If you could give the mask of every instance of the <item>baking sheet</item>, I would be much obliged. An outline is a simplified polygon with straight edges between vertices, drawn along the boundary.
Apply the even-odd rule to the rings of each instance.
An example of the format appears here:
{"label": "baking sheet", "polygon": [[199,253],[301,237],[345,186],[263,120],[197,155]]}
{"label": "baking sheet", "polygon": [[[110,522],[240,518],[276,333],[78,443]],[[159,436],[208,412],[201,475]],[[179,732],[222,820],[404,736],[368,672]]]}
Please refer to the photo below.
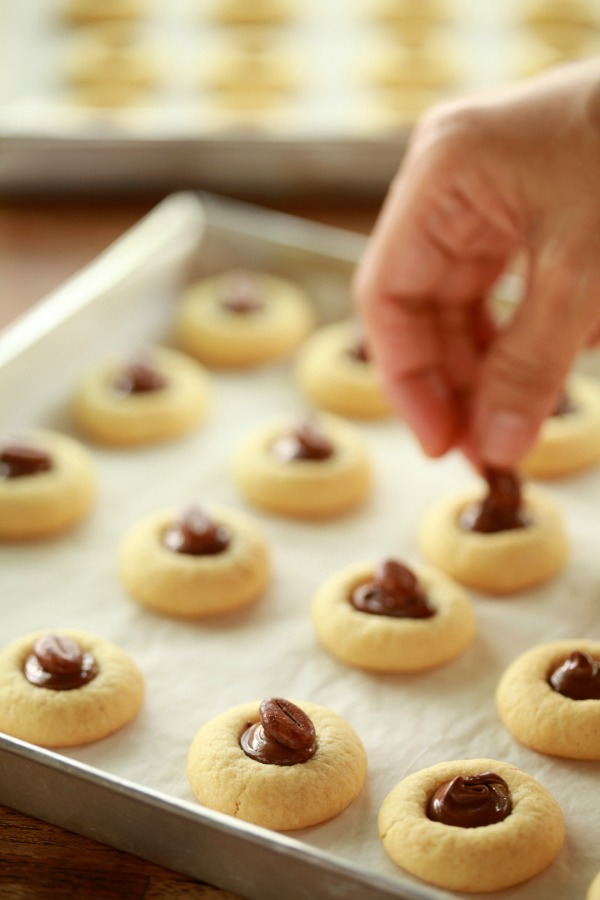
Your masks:
{"label": "baking sheet", "polygon": [[[258,845],[271,862],[284,850],[299,865],[299,882],[290,880],[285,896],[304,897],[314,873],[332,864],[337,876],[319,896],[340,896],[335,891],[361,883],[360,898],[441,896],[393,866],[377,839],[376,817],[383,798],[405,775],[444,760],[486,756],[513,763],[533,775],[554,794],[566,815],[568,838],[560,857],[546,872],[522,886],[495,895],[504,900],[546,900],[547,896],[581,898],[600,865],[599,764],[549,759],[517,745],[498,722],[492,695],[503,669],[519,653],[535,643],[565,637],[596,637],[600,631],[598,533],[594,521],[600,474],[595,471],[546,488],[562,506],[573,545],[570,565],[552,584],[505,601],[472,594],[478,623],[477,640],[457,662],[418,677],[370,675],[341,666],[316,645],[307,614],[311,596],[324,577],[352,561],[396,554],[416,562],[415,527],[426,508],[440,496],[474,479],[458,454],[436,462],[425,459],[400,422],[359,425],[371,451],[376,474],[374,492],[364,508],[345,519],[323,524],[294,523],[249,509],[234,488],[227,467],[233,449],[249,428],[273,415],[304,409],[286,362],[247,373],[215,375],[212,415],[195,434],[171,445],[124,452],[92,449],[100,473],[101,495],[91,519],[71,535],[44,545],[0,548],[4,641],[36,628],[75,627],[95,632],[120,644],[139,663],[148,685],[144,708],[138,719],[119,733],[97,744],[57,755],[92,768],[92,782],[130,800],[138,790],[181,826],[180,841],[193,836],[192,818],[219,830],[225,848],[230,837]],[[174,303],[185,280],[235,264],[265,266],[304,282],[327,320],[349,313],[348,279],[364,242],[360,237],[235,204],[187,194],[171,197],[111,250],[0,339],[0,421],[3,428],[34,424],[70,430],[65,407],[76,381],[93,363],[151,340],[167,341]],[[272,694],[302,698],[336,709],[358,730],[367,750],[370,771],[366,787],[352,806],[332,822],[281,838],[200,810],[186,782],[185,763],[189,744],[202,722],[231,706]],[[248,612],[204,623],[179,623],[146,612],[126,597],[116,577],[115,554],[120,537],[138,518],[164,505],[216,502],[247,509],[259,521],[271,544],[274,566],[272,583],[263,600]],[[0,802],[15,802],[14,774],[29,762],[57,758],[38,750],[18,751],[18,742],[5,741],[0,749]],[[170,863],[235,890],[222,873],[239,869],[235,854],[225,854],[220,870],[194,843]],[[242,892],[255,897],[279,896],[266,891],[250,855]],[[85,829],[93,804],[69,818],[73,830]],[[149,815],[150,857],[156,859],[156,816]],[[110,809],[102,836],[110,832]],[[586,368],[598,368],[590,356]]]}
{"label": "baking sheet", "polygon": [[[59,17],[60,0],[22,0],[1,5],[0,19],[0,189],[9,190],[116,185],[128,187],[193,186],[230,191],[303,188],[308,184],[370,192],[384,188],[394,173],[415,117],[432,101],[503,83],[535,70],[552,59],[552,52],[521,25],[526,1],[510,4],[495,0],[475,4],[465,0],[448,0],[441,4],[443,15],[418,52],[435,58],[450,74],[431,89],[420,83],[391,90],[382,87],[381,64],[404,52],[402,40],[378,17],[380,3],[369,0],[305,0],[292,3],[293,15],[266,38],[266,46],[281,54],[298,86],[281,104],[252,109],[222,101],[222,95],[210,89],[210,80],[223,58],[243,42],[239,31],[217,23],[212,13],[220,1],[172,0],[167,4],[149,0],[139,26],[138,46],[146,48],[159,73],[157,85],[132,106],[108,109],[80,104],[63,72],[79,31]],[[577,52],[589,55],[599,51],[598,35]],[[598,0],[590,5],[600,16]]]}

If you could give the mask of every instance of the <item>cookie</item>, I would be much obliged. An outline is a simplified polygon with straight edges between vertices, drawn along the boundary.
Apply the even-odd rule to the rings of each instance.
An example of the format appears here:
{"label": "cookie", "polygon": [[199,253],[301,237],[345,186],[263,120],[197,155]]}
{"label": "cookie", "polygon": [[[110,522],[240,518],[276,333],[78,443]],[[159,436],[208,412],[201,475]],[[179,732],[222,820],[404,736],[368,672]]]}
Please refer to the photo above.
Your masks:
{"label": "cookie", "polygon": [[145,0],[63,0],[62,7],[62,16],[70,23],[76,25],[99,21],[128,21],[140,18],[146,12],[146,5]]}
{"label": "cookie", "polygon": [[155,611],[179,618],[200,618],[237,610],[255,602],[265,589],[269,578],[269,555],[265,539],[253,521],[242,513],[220,507],[210,507],[206,513],[195,506],[181,512],[175,509],[163,510],[152,514],[135,524],[123,538],[118,552],[118,569],[121,582],[132,598]]}
{"label": "cookie", "polygon": [[586,896],[586,900],[600,900],[600,873],[594,878],[594,879],[589,888],[588,892]]}
{"label": "cookie", "polygon": [[528,477],[544,479],[559,478],[596,466],[600,460],[600,382],[582,375],[574,374],[569,379],[565,393],[554,414],[544,422],[538,439],[534,447],[521,463],[521,471]]}
{"label": "cookie", "polygon": [[459,65],[448,46],[429,44],[422,48],[410,48],[394,45],[388,48],[380,46],[374,54],[369,67],[373,82],[384,89],[404,89],[409,88],[425,90],[442,90],[454,86],[460,76]]}
{"label": "cookie", "polygon": [[250,503],[274,513],[300,519],[323,519],[336,517],[352,511],[366,499],[371,485],[371,467],[368,454],[361,435],[353,426],[338,418],[321,413],[317,418],[294,421],[289,417],[280,418],[257,429],[239,444],[232,461],[232,474],[238,489]]}
{"label": "cookie", "polygon": [[536,0],[524,10],[522,21],[536,36],[555,49],[568,52],[576,51],[599,34],[600,20],[595,6],[583,0]]}
{"label": "cookie", "polygon": [[83,379],[75,395],[72,406],[72,413],[75,424],[90,439],[100,444],[117,447],[133,446],[161,442],[178,437],[196,427],[204,417],[208,407],[210,388],[209,376],[197,362],[178,352],[160,347],[151,347],[146,353],[130,361],[113,362],[100,366]]}
{"label": "cookie", "polygon": [[215,277],[204,279],[191,285],[182,296],[176,319],[176,336],[180,347],[210,367],[225,368],[241,368],[259,365],[284,356],[292,352],[314,327],[315,315],[310,299],[303,289],[289,280],[257,272],[229,271]]}
{"label": "cookie", "polygon": [[156,54],[147,47],[133,42],[130,29],[123,25],[117,25],[113,23],[110,27],[106,25],[87,29],[74,37],[67,51],[63,65],[64,77],[73,86],[80,89],[93,88],[97,85],[109,85],[116,89],[142,89],[152,87],[158,82],[159,70]]}
{"label": "cookie", "polygon": [[471,759],[441,763],[408,776],[396,786],[383,802],[378,819],[379,835],[390,858],[409,873],[439,887],[454,891],[483,892],[502,890],[528,880],[549,866],[560,852],[565,836],[564,820],[559,806],[551,794],[531,776],[509,764],[489,759]]}
{"label": "cookie", "polygon": [[[486,593],[497,595],[509,594],[535,586],[555,576],[566,564],[569,550],[561,512],[551,499],[538,489],[527,485],[521,495],[516,478],[509,472],[497,472],[491,476],[500,492],[500,498],[491,491],[486,498],[479,487],[462,490],[439,501],[423,517],[418,534],[419,546],[426,560],[460,583]],[[508,502],[508,509],[503,511],[502,504]]]}
{"label": "cookie", "polygon": [[446,3],[441,0],[379,0],[375,14],[376,18],[391,29],[393,34],[408,46],[420,46],[427,42],[431,35],[435,31],[449,19],[449,12]]}
{"label": "cookie", "polygon": [[215,91],[242,93],[251,92],[260,93],[287,93],[296,89],[299,81],[298,68],[294,67],[288,54],[275,50],[262,48],[235,47],[222,51],[210,62],[210,66],[203,70],[202,79],[206,87]]}
{"label": "cookie", "polygon": [[395,560],[386,560],[376,566],[369,562],[354,564],[333,575],[320,586],[313,599],[311,610],[312,623],[318,640],[327,651],[346,664],[372,671],[395,672],[414,672],[435,668],[459,656],[473,640],[476,627],[471,605],[464,591],[442,574],[433,569],[420,566],[415,568],[414,573]]}
{"label": "cookie", "polygon": [[369,357],[365,342],[361,338],[356,323],[345,321],[323,326],[306,340],[300,350],[296,361],[295,376],[299,388],[315,407],[343,416],[362,419],[381,418],[391,414],[391,410],[383,391],[374,365]]}
{"label": "cookie", "polygon": [[252,4],[244,0],[215,0],[213,11],[214,18],[222,24],[234,26],[247,25],[272,25],[281,24],[293,17],[295,10],[295,4],[290,0],[253,0]]}
{"label": "cookie", "polygon": [[17,738],[46,747],[62,747],[77,746],[100,740],[121,728],[137,715],[142,703],[144,686],[142,675],[127,654],[116,645],[97,636],[69,629],[61,629],[56,632],[37,631],[17,639],[0,651],[0,731]]}
{"label": "cookie", "polygon": [[305,702],[292,703],[282,698],[269,698],[261,703],[257,701],[238,706],[212,719],[200,729],[190,746],[187,769],[191,788],[202,805],[249,822],[278,831],[289,831],[313,826],[337,816],[357,797],[365,781],[367,769],[366,755],[359,737],[342,717],[324,707]]}
{"label": "cookie", "polygon": [[496,700],[498,712],[505,726],[518,741],[536,751],[555,756],[573,759],[600,760],[600,643],[583,639],[558,640],[533,647],[517,658],[505,671],[497,687]]}
{"label": "cookie", "polygon": [[38,429],[29,429],[22,433],[0,437],[0,541],[19,541],[52,537],[74,527],[88,514],[96,495],[96,477],[93,463],[86,449],[70,437],[54,432]]}

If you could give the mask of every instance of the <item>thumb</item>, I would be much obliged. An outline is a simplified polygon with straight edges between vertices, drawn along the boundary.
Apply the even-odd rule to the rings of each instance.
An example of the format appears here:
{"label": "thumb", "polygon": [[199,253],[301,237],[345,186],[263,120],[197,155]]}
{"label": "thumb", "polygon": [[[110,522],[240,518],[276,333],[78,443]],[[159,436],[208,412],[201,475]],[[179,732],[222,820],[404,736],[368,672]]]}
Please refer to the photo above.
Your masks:
{"label": "thumb", "polygon": [[592,287],[592,267],[584,264],[564,248],[554,255],[547,247],[533,267],[528,293],[510,323],[490,346],[481,368],[479,385],[476,389],[469,442],[479,461],[500,467],[514,467],[532,446],[546,417],[550,415],[562,392],[564,381],[580,348],[585,341],[596,315],[596,301]]}

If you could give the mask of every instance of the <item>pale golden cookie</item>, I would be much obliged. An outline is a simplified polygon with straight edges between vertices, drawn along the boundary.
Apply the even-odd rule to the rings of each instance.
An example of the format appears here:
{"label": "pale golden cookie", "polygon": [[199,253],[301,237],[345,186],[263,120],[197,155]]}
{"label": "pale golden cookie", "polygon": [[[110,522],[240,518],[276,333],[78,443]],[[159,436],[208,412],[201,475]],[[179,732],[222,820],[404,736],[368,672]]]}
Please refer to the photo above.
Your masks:
{"label": "pale golden cookie", "polygon": [[586,900],[600,900],[600,872],[594,879],[589,888],[588,892],[586,896]]}
{"label": "pale golden cookie", "polygon": [[63,67],[66,80],[75,87],[83,90],[100,85],[109,85],[115,89],[139,89],[151,87],[157,83],[159,75],[159,68],[156,55],[148,47],[132,43],[130,30],[123,26],[114,25],[110,28],[106,26],[87,29],[73,38],[67,52]]}
{"label": "pale golden cookie", "polygon": [[117,447],[149,444],[175,438],[193,429],[205,416],[209,401],[210,377],[198,363],[181,353],[159,347],[151,347],[148,358],[155,369],[167,382],[161,390],[126,394],[114,386],[126,368],[127,362],[111,362],[94,370],[83,379],[74,397],[72,411],[75,423],[89,438],[100,444]]}
{"label": "pale golden cookie", "polygon": [[211,519],[228,529],[231,538],[227,547],[221,552],[205,555],[195,555],[178,552],[168,548],[163,541],[166,529],[177,520],[180,511],[173,508],[154,513],[135,524],[124,537],[119,548],[118,559],[119,577],[127,592],[142,605],[170,616],[185,618],[200,618],[238,610],[255,602],[263,592],[268,582],[270,571],[269,553],[265,539],[256,524],[244,513],[211,505],[208,509]]}
{"label": "pale golden cookie", "polygon": [[600,460],[600,383],[596,380],[579,374],[570,375],[566,388],[567,396],[574,406],[574,410],[565,415],[549,417],[542,426],[539,437],[534,447],[521,463],[521,471],[529,477],[545,479],[559,478],[595,466]]}
{"label": "pale golden cookie", "polygon": [[299,70],[293,64],[288,53],[262,48],[252,49],[235,47],[221,52],[214,58],[210,60],[210,65],[202,69],[201,75],[205,86],[215,91],[232,92],[237,96],[252,92],[267,94],[271,92],[284,94],[295,89],[299,82]]}
{"label": "pale golden cookie", "polygon": [[534,487],[526,486],[523,491],[525,510],[533,521],[526,527],[486,534],[464,530],[458,522],[464,509],[482,497],[482,488],[470,488],[444,498],[429,509],[419,527],[418,540],[421,551],[428,561],[462,584],[490,594],[509,594],[532,587],[555,576],[566,564],[569,548],[560,511],[549,497]]}
{"label": "pale golden cookie", "polygon": [[442,0],[378,0],[376,15],[378,19],[390,27],[393,31],[407,46],[420,46],[428,40],[433,32],[447,21],[449,17],[448,5]]}
{"label": "pale golden cookie", "polygon": [[597,35],[600,24],[597,8],[583,0],[535,0],[524,12],[522,21],[540,38],[558,50],[568,51],[576,51]]}
{"label": "pale golden cookie", "polygon": [[73,24],[77,24],[101,21],[118,21],[123,20],[127,21],[139,18],[146,10],[146,0],[62,0],[61,4],[63,17]]}
{"label": "pale golden cookie", "polygon": [[373,614],[356,609],[349,600],[354,588],[373,580],[374,563],[359,563],[348,567],[326,580],[317,591],[312,602],[311,617],[318,640],[329,653],[349,665],[374,671],[397,672],[412,672],[430,669],[448,662],[461,654],[474,638],[476,626],[470,602],[464,591],[445,576],[429,567],[413,567],[415,573],[436,613],[429,618],[395,618],[390,616]]}
{"label": "pale golden cookie", "polygon": [[[408,776],[396,786],[383,802],[378,819],[379,833],[386,851],[393,861],[412,874],[430,883],[452,891],[481,892],[501,890],[523,882],[545,869],[557,856],[564,842],[565,828],[561,810],[554,798],[533,777],[506,763],[488,759],[471,759],[441,763]],[[428,819],[426,810],[429,799],[440,786],[459,775],[478,775],[491,770],[505,780],[512,794],[513,810],[507,818],[494,824],[477,827],[450,826]]]}
{"label": "pale golden cookie", "polygon": [[212,719],[199,730],[190,747],[187,770],[192,790],[202,805],[276,831],[295,830],[319,824],[341,813],[358,795],[366,779],[367,763],[365,751],[357,734],[343,718],[330,710],[311,703],[294,701],[312,720],[316,731],[317,747],[315,755],[306,762],[287,766],[260,763],[246,755],[240,745],[240,737],[249,725],[259,722],[259,701],[236,707]]}
{"label": "pale golden cookie", "polygon": [[[315,315],[310,299],[302,288],[289,280],[257,272],[241,272],[232,271],[193,283],[182,295],[176,321],[176,334],[179,345],[202,362],[213,367],[240,368],[258,365],[284,356],[293,351],[314,327]],[[235,312],[225,306],[224,302],[247,294],[257,298],[258,307],[245,312]]]}
{"label": "pale golden cookie", "polygon": [[[39,429],[28,429],[21,433],[24,438],[47,452],[50,458],[50,468],[46,471],[14,478],[0,477],[0,541],[19,541],[50,537],[68,530],[78,524],[88,513],[96,495],[96,477],[93,462],[87,450],[76,441],[65,435]],[[15,435],[15,442],[20,443],[19,435]],[[0,437],[0,452],[4,443]]]}
{"label": "pale golden cookie", "polygon": [[0,651],[0,730],[16,738],[47,747],[64,747],[81,745],[102,739],[124,726],[137,714],[142,704],[144,687],[142,675],[127,654],[116,645],[100,637],[69,629],[60,629],[52,633],[75,639],[82,650],[93,655],[98,668],[98,674],[88,684],[69,690],[56,690],[31,684],[24,675],[23,668],[37,638],[49,632],[38,631],[19,638]]}
{"label": "pale golden cookie", "polygon": [[505,726],[517,740],[534,750],[554,756],[575,759],[600,760],[600,700],[574,700],[554,690],[547,681],[550,676],[574,651],[581,651],[600,661],[600,643],[582,639],[568,639],[535,646],[517,658],[505,671],[498,685],[496,699],[498,712]]}
{"label": "pale golden cookie", "polygon": [[345,321],[324,326],[308,338],[299,351],[296,364],[295,375],[299,388],[316,407],[350,418],[380,418],[390,415],[390,407],[384,395],[374,364],[369,360],[357,357],[355,351],[359,346],[359,338],[356,323]]}
{"label": "pale golden cookie", "polygon": [[251,3],[246,0],[214,0],[213,16],[222,24],[235,26],[244,25],[272,25],[279,24],[288,20],[292,17],[295,11],[295,4],[290,0],[255,0]]}
{"label": "pale golden cookie", "polygon": [[417,89],[440,90],[453,86],[458,79],[460,74],[459,65],[448,46],[431,44],[424,48],[406,48],[393,45],[389,48],[382,46],[373,54],[370,66],[373,81],[385,89],[413,88]]}
{"label": "pale golden cookie", "polygon": [[250,503],[275,513],[296,518],[317,519],[332,518],[350,512],[364,501],[370,489],[372,478],[370,461],[361,434],[349,423],[330,415],[320,413],[318,421],[333,449],[332,455],[325,459],[298,459],[282,460],[275,455],[273,447],[292,432],[294,423],[290,417],[280,418],[257,429],[239,444],[232,461],[232,474],[237,487]]}

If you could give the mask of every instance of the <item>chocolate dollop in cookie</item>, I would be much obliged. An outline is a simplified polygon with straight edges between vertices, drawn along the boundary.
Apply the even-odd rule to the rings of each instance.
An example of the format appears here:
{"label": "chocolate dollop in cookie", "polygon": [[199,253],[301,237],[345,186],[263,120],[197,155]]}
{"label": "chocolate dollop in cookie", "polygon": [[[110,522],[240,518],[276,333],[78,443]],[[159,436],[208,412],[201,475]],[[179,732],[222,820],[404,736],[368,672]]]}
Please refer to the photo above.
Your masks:
{"label": "chocolate dollop in cookie", "polygon": [[52,461],[50,455],[42,448],[28,442],[8,441],[0,445],[0,479],[11,479],[34,475],[48,471],[52,468]]}
{"label": "chocolate dollop in cookie", "polygon": [[460,520],[460,525],[464,530],[485,533],[492,533],[526,527],[531,523],[522,507],[522,499],[519,479],[514,472],[485,466],[483,473],[488,485],[488,495],[482,500],[469,505],[462,513]]}
{"label": "chocolate dollop in cookie", "polygon": [[133,359],[116,378],[113,383],[113,387],[120,393],[125,395],[156,392],[164,389],[168,383],[165,376],[153,367],[150,361],[144,358]]}
{"label": "chocolate dollop in cookie", "polygon": [[303,711],[289,700],[274,697],[263,700],[259,708],[260,722],[248,725],[240,739],[240,745],[246,755],[261,763],[288,766],[305,762],[314,756],[317,748],[316,734],[313,722]]}
{"label": "chocolate dollop in cookie", "polygon": [[299,422],[290,434],[284,436],[277,440],[271,450],[277,458],[282,461],[302,460],[319,461],[330,458],[334,452],[333,445],[316,420],[304,419]]}
{"label": "chocolate dollop in cookie", "polygon": [[414,573],[407,567],[393,559],[386,559],[376,567],[374,580],[360,585],[354,589],[349,598],[351,604],[359,611],[376,615],[382,615],[401,618],[427,618],[433,616],[435,612]]}
{"label": "chocolate dollop in cookie", "polygon": [[549,680],[551,687],[557,692],[574,700],[600,700],[600,662],[588,654],[580,651],[574,651],[565,662],[551,673]]}
{"label": "chocolate dollop in cookie", "polygon": [[194,555],[215,555],[224,551],[229,545],[231,538],[229,531],[223,526],[210,519],[202,509],[195,505],[184,510],[180,517],[165,530],[163,537],[163,542],[169,549],[179,553]]}
{"label": "chocolate dollop in cookie", "polygon": [[25,676],[32,685],[55,690],[69,690],[81,687],[93,680],[98,673],[98,666],[92,654],[83,651],[77,642],[66,636],[49,633],[38,638],[34,643],[31,654],[25,659],[24,672]]}
{"label": "chocolate dollop in cookie", "polygon": [[428,819],[448,825],[469,828],[485,826],[504,821],[512,811],[512,800],[510,790],[504,779],[492,772],[486,772],[479,775],[465,776],[460,775],[438,787],[429,800],[427,806]]}

